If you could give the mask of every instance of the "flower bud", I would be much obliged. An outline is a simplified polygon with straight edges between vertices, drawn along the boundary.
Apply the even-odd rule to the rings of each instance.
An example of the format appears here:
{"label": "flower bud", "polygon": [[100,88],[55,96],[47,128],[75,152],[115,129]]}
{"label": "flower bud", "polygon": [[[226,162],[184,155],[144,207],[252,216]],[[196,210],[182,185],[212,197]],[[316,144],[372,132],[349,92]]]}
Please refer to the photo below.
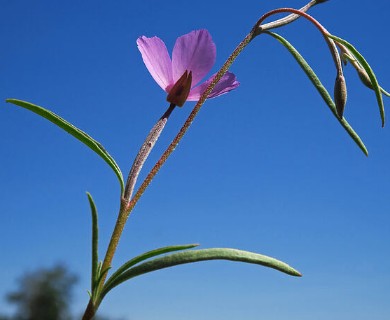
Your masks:
{"label": "flower bud", "polygon": [[357,72],[360,79],[364,85],[371,89],[373,89],[371,81],[365,69],[361,66],[353,55],[347,48],[343,47],[342,48],[343,52],[342,56],[342,60],[346,66],[348,61],[350,62]]}
{"label": "flower bud", "polygon": [[367,73],[364,69],[360,67],[361,68],[356,68],[358,75],[363,84],[367,86],[368,88],[373,89],[372,85],[371,80],[368,75]]}
{"label": "flower bud", "polygon": [[336,78],[334,90],[334,99],[337,113],[340,118],[344,117],[343,116],[344,109],[347,99],[347,91],[346,82],[344,76],[340,73]]}

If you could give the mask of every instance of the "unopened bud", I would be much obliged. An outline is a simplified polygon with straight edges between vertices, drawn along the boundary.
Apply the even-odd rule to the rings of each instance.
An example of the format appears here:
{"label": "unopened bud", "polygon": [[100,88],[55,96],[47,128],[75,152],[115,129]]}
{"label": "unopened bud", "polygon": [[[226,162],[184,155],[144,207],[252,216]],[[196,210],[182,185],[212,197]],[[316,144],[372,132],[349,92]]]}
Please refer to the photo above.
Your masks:
{"label": "unopened bud", "polygon": [[183,75],[179,78],[172,88],[171,88],[167,97],[167,101],[171,103],[180,107],[183,106],[187,99],[191,88],[192,80],[192,73],[190,70],[189,74],[187,70],[186,70]]}
{"label": "unopened bud", "polygon": [[367,86],[367,87],[371,89],[373,88],[372,85],[371,80],[368,75],[366,71],[362,68],[356,68],[358,75],[363,84]]}
{"label": "unopened bud", "polygon": [[341,47],[343,51],[342,58],[342,59],[345,65],[349,60],[357,72],[360,79],[364,85],[371,89],[373,88],[372,85],[371,81],[365,69],[361,66],[353,55],[347,48],[343,47]]}
{"label": "unopened bud", "polygon": [[337,113],[340,118],[344,117],[343,116],[344,109],[347,99],[347,91],[346,82],[344,76],[340,73],[336,78],[334,90],[334,99]]}

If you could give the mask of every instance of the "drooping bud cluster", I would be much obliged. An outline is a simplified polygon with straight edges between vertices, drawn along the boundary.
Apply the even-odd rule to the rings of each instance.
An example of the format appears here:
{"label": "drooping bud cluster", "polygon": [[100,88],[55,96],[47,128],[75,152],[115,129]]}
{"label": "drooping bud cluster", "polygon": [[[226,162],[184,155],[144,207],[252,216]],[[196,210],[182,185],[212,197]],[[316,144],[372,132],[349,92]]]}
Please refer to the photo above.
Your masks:
{"label": "drooping bud cluster", "polygon": [[[385,123],[385,112],[382,94],[390,97],[390,93],[385,90],[380,86],[376,77],[372,69],[369,65],[365,58],[361,55],[354,46],[345,40],[330,34],[329,33],[329,37],[334,40],[340,51],[342,61],[345,65],[349,62],[354,67],[357,72],[359,77],[363,84],[374,91],[376,96],[379,108],[383,127]],[[336,80],[335,93],[336,93],[336,86],[338,86],[337,91],[344,90],[339,86],[343,86],[342,79]],[[341,109],[341,101],[339,101],[340,104],[338,110]],[[338,95],[342,95],[341,91]],[[335,100],[336,106],[337,108],[337,104]],[[336,83],[338,81],[341,83]],[[345,86],[345,79],[344,84]],[[335,98],[336,101],[336,94]]]}

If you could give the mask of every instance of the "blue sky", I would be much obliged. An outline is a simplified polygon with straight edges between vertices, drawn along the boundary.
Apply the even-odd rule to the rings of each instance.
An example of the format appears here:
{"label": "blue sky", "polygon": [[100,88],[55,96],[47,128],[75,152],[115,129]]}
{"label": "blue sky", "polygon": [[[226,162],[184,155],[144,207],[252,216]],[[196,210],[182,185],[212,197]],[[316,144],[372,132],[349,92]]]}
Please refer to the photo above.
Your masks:
{"label": "blue sky", "polygon": [[[388,247],[390,242],[390,133],[387,127],[382,130],[374,93],[361,85],[353,69],[347,66],[348,99],[345,116],[366,143],[371,156],[365,157],[340,126],[303,73],[284,48],[269,37],[260,36],[246,49],[231,68],[242,85],[237,90],[205,104],[190,130],[138,204],[126,228],[114,261],[115,267],[136,254],[164,245],[198,243],[204,247],[231,247],[267,254],[287,262],[303,273],[303,278],[292,278],[269,269],[228,262],[211,262],[177,267],[137,278],[113,291],[102,304],[100,313],[123,319],[225,319],[300,319],[355,319],[386,320],[390,315],[390,260]],[[177,37],[194,29],[207,28],[218,46],[214,73],[263,13],[278,7],[301,7],[304,1],[241,1],[221,6],[219,1],[200,0],[195,3],[175,0],[159,1],[2,1],[0,24],[0,92],[2,101],[9,97],[27,100],[52,110],[87,132],[103,144],[114,157],[126,175],[140,145],[155,122],[166,109],[165,95],[146,70],[135,43],[138,36],[160,36],[171,50]],[[100,251],[103,256],[117,214],[119,189],[116,178],[103,161],[77,141],[38,116],[3,102],[0,111],[0,196],[0,234],[1,252],[0,297],[15,288],[17,277],[28,271],[62,262],[81,277],[75,291],[73,309],[76,314],[82,311],[88,301],[90,252],[90,217],[86,191],[93,195],[100,214]],[[360,1],[358,5],[333,0],[310,11],[331,32],[349,40],[366,56],[383,87],[390,88],[387,34],[389,1]],[[309,61],[327,87],[332,92],[335,73],[327,48],[317,30],[304,20],[278,31],[293,43]],[[144,169],[142,178],[177,132],[194,104],[188,103],[175,111]],[[13,311],[4,300],[0,300],[0,313]]]}

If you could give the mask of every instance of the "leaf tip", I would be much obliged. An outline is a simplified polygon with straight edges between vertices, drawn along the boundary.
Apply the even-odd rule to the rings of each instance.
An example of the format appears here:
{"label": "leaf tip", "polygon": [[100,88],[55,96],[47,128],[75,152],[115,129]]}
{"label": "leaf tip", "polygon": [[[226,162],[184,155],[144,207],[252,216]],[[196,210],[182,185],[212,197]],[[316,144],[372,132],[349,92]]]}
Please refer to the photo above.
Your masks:
{"label": "leaf tip", "polygon": [[302,273],[291,267],[289,267],[289,269],[286,273],[289,275],[296,277],[301,277],[303,276]]}
{"label": "leaf tip", "polygon": [[4,100],[6,101],[4,102],[8,103],[12,103],[17,99],[8,98]]}

